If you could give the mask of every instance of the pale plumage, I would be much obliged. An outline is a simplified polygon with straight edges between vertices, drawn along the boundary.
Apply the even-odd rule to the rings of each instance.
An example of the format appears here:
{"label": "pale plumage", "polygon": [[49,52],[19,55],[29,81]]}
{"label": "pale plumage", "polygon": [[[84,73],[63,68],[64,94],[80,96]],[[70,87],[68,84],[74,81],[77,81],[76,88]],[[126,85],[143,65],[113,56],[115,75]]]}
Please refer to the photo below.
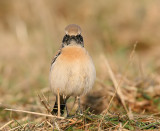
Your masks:
{"label": "pale plumage", "polygon": [[66,95],[67,96],[71,96],[71,95],[75,96],[79,96],[83,94],[88,92],[92,87],[95,79],[95,69],[91,58],[88,54],[88,53],[85,49],[85,48],[74,46],[69,46],[62,49],[60,54],[51,68],[51,72],[50,77],[51,87],[54,93],[57,94],[57,90],[59,89],[60,94]]}
{"label": "pale plumage", "polygon": [[[84,47],[83,41],[83,37],[81,35],[81,30],[79,26],[74,24],[67,26],[65,30],[66,34],[64,37],[62,44],[62,47],[58,53],[53,60],[51,67],[50,74],[50,82],[51,88],[54,94],[57,95],[57,91],[58,89],[61,96],[66,96],[67,99],[70,96],[80,96],[86,93],[90,90],[92,89],[95,80],[96,74],[95,68],[91,58],[88,53]],[[65,100],[61,100],[64,105],[67,101]],[[54,112],[58,112],[55,109]],[[60,107],[63,108],[65,107]]]}

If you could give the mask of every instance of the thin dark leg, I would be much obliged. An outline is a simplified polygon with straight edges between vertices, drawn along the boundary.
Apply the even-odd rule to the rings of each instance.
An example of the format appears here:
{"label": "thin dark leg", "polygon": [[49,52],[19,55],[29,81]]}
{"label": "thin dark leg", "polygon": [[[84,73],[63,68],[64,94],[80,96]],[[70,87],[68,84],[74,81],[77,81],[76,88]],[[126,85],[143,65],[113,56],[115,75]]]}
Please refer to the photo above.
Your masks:
{"label": "thin dark leg", "polygon": [[67,105],[65,107],[67,115],[68,118],[69,114],[68,110]]}
{"label": "thin dark leg", "polygon": [[65,98],[62,96],[60,96],[60,104],[61,102],[60,108],[61,110],[60,111],[62,116],[64,114],[65,106],[66,106],[65,102]]}
{"label": "thin dark leg", "polygon": [[[60,113],[63,115],[65,107],[65,101],[63,97],[64,96],[60,96]],[[57,114],[58,112],[58,108],[57,95],[56,98],[55,104],[51,113],[53,115]]]}
{"label": "thin dark leg", "polygon": [[57,97],[56,95],[56,99],[55,104],[51,113],[53,115],[57,114],[58,110],[58,108]]}
{"label": "thin dark leg", "polygon": [[[69,115],[68,111],[67,106],[66,104],[69,97],[70,96],[65,97],[61,95],[60,96],[60,112],[62,116],[64,113],[65,108],[66,109],[67,115],[68,116]],[[57,114],[58,112],[58,108],[57,95],[56,98],[55,104],[51,113],[53,115]]]}

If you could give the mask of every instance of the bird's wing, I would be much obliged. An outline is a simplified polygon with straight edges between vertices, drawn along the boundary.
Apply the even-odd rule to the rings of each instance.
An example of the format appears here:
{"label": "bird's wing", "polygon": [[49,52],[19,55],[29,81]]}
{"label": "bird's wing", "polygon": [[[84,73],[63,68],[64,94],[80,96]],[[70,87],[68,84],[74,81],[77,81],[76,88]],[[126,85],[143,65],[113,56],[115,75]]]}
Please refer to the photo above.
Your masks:
{"label": "bird's wing", "polygon": [[61,53],[61,47],[57,52],[53,59],[52,58],[51,67],[53,65],[57,58]]}

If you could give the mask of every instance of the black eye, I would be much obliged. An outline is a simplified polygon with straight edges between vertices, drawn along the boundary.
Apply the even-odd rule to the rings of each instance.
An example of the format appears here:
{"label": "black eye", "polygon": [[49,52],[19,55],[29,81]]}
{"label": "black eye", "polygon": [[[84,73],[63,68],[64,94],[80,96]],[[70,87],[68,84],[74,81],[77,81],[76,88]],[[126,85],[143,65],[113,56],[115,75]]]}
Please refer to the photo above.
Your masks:
{"label": "black eye", "polygon": [[64,43],[68,41],[70,38],[70,36],[69,35],[65,35],[62,42]]}
{"label": "black eye", "polygon": [[76,38],[77,39],[79,43],[83,43],[83,37],[81,35],[77,35]]}

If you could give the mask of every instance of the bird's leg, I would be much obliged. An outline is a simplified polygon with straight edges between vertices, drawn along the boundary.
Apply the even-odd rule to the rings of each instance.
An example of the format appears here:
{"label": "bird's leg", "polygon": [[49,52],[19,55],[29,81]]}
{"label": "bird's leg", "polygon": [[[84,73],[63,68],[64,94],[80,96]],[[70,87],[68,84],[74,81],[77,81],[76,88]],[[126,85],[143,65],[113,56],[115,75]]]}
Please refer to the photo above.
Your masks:
{"label": "bird's leg", "polygon": [[54,115],[56,114],[58,110],[57,97],[56,95],[56,98],[54,106],[52,111],[51,114]]}
{"label": "bird's leg", "polygon": [[79,96],[77,97],[78,103],[78,110],[77,110],[81,115],[82,113],[81,105],[80,101],[80,97]]}
{"label": "bird's leg", "polygon": [[[64,114],[64,109],[66,109],[66,103],[69,97],[65,97],[64,95],[60,95],[60,94],[58,94],[58,92],[57,93],[55,104],[51,113],[53,115],[57,114],[59,112],[60,115],[63,115]],[[68,111],[68,110],[67,110]],[[59,111],[60,111],[60,112]]]}
{"label": "bird's leg", "polygon": [[67,106],[65,107],[66,109],[67,116],[68,118],[69,114]]}

